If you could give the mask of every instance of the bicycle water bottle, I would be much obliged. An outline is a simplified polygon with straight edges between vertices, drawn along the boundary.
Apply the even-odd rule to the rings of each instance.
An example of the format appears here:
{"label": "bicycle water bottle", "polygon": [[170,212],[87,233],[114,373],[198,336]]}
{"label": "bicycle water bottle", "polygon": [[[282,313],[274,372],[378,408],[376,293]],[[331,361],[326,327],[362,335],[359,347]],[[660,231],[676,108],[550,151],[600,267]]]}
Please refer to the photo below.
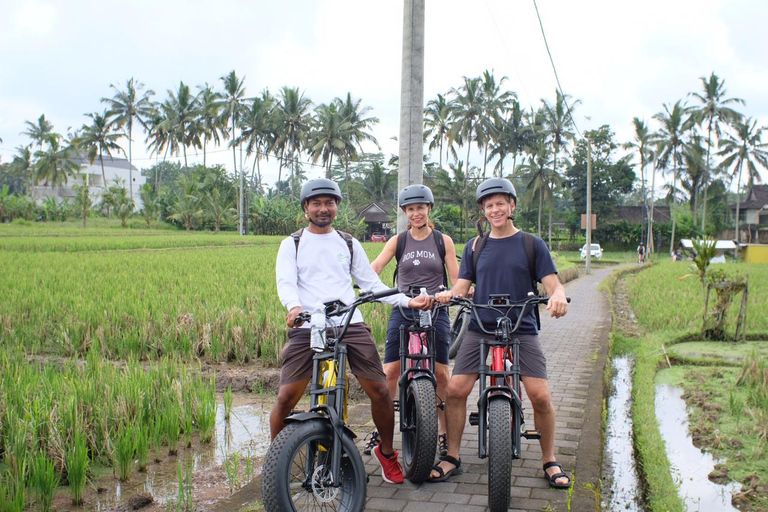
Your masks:
{"label": "bicycle water bottle", "polygon": [[[420,323],[420,327],[424,328],[432,326],[432,319],[431,310],[421,310],[419,314]],[[425,287],[421,287],[419,296],[429,296]]]}
{"label": "bicycle water bottle", "polygon": [[325,310],[322,305],[316,306],[311,315],[310,345],[312,350],[316,352],[323,352],[326,345],[326,321]]}

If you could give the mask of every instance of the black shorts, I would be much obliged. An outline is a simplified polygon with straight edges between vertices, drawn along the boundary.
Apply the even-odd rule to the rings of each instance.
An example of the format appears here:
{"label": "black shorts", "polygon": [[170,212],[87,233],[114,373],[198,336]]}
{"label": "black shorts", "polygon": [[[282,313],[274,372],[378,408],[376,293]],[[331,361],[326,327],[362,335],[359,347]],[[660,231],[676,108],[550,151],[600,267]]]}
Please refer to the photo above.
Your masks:
{"label": "black shorts", "polygon": [[[379,355],[373,340],[369,326],[363,322],[350,324],[342,342],[347,346],[347,359],[351,373],[357,377],[378,381],[384,381],[385,377]],[[289,340],[281,352],[283,363],[281,368],[280,385],[311,378],[312,374],[312,363],[315,352],[310,348],[310,328],[294,328],[288,331]]]}
{"label": "black shorts", "polygon": [[[538,335],[532,334],[517,334],[516,336],[520,341],[519,351],[521,372],[522,376],[547,379],[546,361]],[[453,375],[469,374],[478,373],[480,364],[480,340],[491,336],[470,328],[466,333],[454,361]]]}
{"label": "black shorts", "polygon": [[[404,317],[399,307],[393,307],[388,324],[385,351],[384,364],[400,361],[399,354],[400,345],[399,334],[401,325],[413,325],[413,318],[418,318],[419,310],[407,308],[403,308]],[[435,328],[435,362],[448,365],[449,361],[448,356],[450,338],[450,319],[446,308],[441,308],[433,311],[433,325]]]}

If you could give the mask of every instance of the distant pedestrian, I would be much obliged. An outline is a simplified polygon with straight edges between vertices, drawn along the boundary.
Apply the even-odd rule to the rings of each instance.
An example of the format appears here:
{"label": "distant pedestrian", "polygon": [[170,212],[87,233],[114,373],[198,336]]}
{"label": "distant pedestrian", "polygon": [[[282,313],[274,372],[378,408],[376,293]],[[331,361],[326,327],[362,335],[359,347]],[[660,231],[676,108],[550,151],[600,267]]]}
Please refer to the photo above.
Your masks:
{"label": "distant pedestrian", "polygon": [[645,259],[645,248],[644,244],[641,243],[637,248],[638,258],[638,263],[640,264],[644,263]]}

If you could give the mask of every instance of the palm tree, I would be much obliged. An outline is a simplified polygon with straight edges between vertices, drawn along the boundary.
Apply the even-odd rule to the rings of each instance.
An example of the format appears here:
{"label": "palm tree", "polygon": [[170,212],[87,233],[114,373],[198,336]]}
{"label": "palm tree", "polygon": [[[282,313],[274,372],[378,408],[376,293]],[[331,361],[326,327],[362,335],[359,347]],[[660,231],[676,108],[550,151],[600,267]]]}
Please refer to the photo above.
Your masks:
{"label": "palm tree", "polygon": [[213,140],[215,144],[219,144],[222,136],[226,135],[226,121],[222,119],[220,111],[221,105],[221,94],[214,91],[207,83],[201,87],[196,100],[198,106],[197,117],[197,123],[199,126],[199,130],[203,137],[202,145],[203,153],[203,166],[206,167],[207,145],[209,140]]}
{"label": "palm tree", "polygon": [[75,199],[75,206],[83,221],[83,228],[87,228],[87,216],[93,206],[93,201],[90,195],[90,191],[84,175],[83,178],[83,184],[74,186],[76,194]]}
{"label": "palm tree", "polygon": [[645,122],[637,117],[634,117],[633,122],[635,131],[634,136],[634,141],[624,144],[624,149],[636,149],[640,160],[641,187],[643,214],[647,220],[646,243],[645,247],[650,249],[652,240],[651,225],[651,220],[648,215],[647,198],[645,187],[645,168],[648,161],[649,151],[649,147],[652,137]]}
{"label": "palm tree", "polygon": [[44,181],[44,186],[50,185],[52,189],[67,183],[68,179],[74,176],[79,169],[79,166],[71,160],[69,154],[71,150],[69,147],[61,148],[59,141],[61,137],[57,134],[52,134],[48,139],[48,149],[35,152],[35,156],[36,162],[34,167],[36,174],[36,184],[40,181]]}
{"label": "palm tree", "polygon": [[39,150],[42,150],[43,143],[48,141],[51,136],[54,135],[53,129],[53,125],[46,119],[43,113],[38,119],[36,124],[29,121],[25,121],[25,125],[27,125],[27,130],[20,133],[23,135],[27,135],[33,142],[37,144]]}
{"label": "palm tree", "polygon": [[539,138],[539,141],[528,147],[529,157],[527,163],[521,165],[520,169],[522,173],[522,177],[529,199],[538,198],[537,235],[541,237],[542,231],[542,214],[544,207],[544,201],[550,199],[551,189],[548,184],[548,170],[552,164],[551,154],[548,146],[543,138]]}
{"label": "palm tree", "polygon": [[497,83],[492,71],[485,70],[481,78],[482,82],[482,105],[483,115],[480,120],[479,128],[482,128],[478,132],[482,137],[477,143],[482,145],[483,155],[482,179],[486,179],[486,167],[488,159],[488,149],[491,142],[495,141],[498,135],[497,128],[498,120],[506,117],[506,113],[516,99],[516,93],[508,91],[502,92],[501,85],[507,80],[506,76],[502,77]]}
{"label": "palm tree", "polygon": [[[712,72],[709,78],[700,77],[703,88],[703,94],[691,93],[693,97],[697,98],[702,104],[695,112],[696,119],[699,124],[707,123],[707,150],[705,175],[703,181],[704,194],[702,220],[702,232],[705,231],[706,224],[707,194],[711,171],[710,158],[710,150],[712,143],[712,136],[713,130],[719,141],[721,134],[720,121],[730,124],[740,119],[742,115],[728,106],[732,104],[745,104],[744,100],[737,98],[725,98],[726,93],[723,80]],[[694,223],[696,217],[694,212]],[[698,201],[693,202],[697,205]]]}
{"label": "palm tree", "polygon": [[191,230],[193,221],[202,215],[202,210],[199,206],[199,200],[197,196],[186,193],[181,193],[170,209],[172,213],[167,218],[183,223],[187,231]]}
{"label": "palm tree", "polygon": [[241,131],[237,144],[246,143],[246,155],[255,155],[251,178],[251,182],[254,183],[254,173],[256,174],[255,189],[259,194],[263,193],[263,182],[260,170],[260,161],[262,157],[267,158],[275,141],[274,115],[275,98],[265,89],[260,97],[255,97],[240,121]]}
{"label": "palm tree", "polygon": [[343,152],[345,169],[345,180],[347,184],[347,195],[349,192],[348,188],[349,178],[349,162],[358,160],[360,154],[365,154],[361,144],[365,141],[374,143],[380,150],[377,140],[369,131],[373,126],[379,122],[379,119],[375,117],[366,117],[373,107],[368,106],[361,106],[362,99],[353,100],[351,93],[347,93],[345,99],[335,98],[334,101],[337,105],[342,121],[348,124],[349,128],[348,132],[344,133],[344,148]]}
{"label": "palm tree", "polygon": [[662,168],[669,168],[673,175],[672,192],[672,201],[670,205],[670,212],[672,219],[672,230],[670,244],[670,253],[674,250],[676,223],[676,218],[674,210],[675,200],[674,192],[677,187],[677,181],[682,168],[682,160],[680,151],[684,143],[683,134],[691,124],[692,119],[689,115],[689,110],[678,100],[671,109],[667,104],[663,105],[664,111],[652,116],[663,125],[657,134],[658,156],[662,163]]}
{"label": "palm tree", "polygon": [[110,83],[110,87],[116,90],[114,98],[102,98],[101,101],[108,104],[107,115],[112,118],[110,122],[119,128],[127,127],[128,139],[129,185],[129,198],[133,201],[132,176],[132,134],[134,121],[138,122],[143,128],[147,128],[146,121],[154,109],[150,99],[154,92],[151,88],[140,94],[145,84],[136,81],[133,77],[127,80],[125,90],[121,91],[116,85]]}
{"label": "palm tree", "polygon": [[197,98],[192,95],[189,86],[180,81],[178,91],[168,90],[168,97],[161,106],[165,117],[158,127],[167,132],[171,152],[177,155],[180,148],[183,152],[184,167],[188,169],[187,154],[187,146],[195,145],[199,142],[196,138],[198,134],[193,131],[192,127],[198,112]]}
{"label": "palm tree", "polygon": [[494,167],[494,174],[498,177],[503,176],[503,164],[507,156],[512,155],[513,161],[511,174],[514,175],[517,167],[517,157],[524,148],[533,142],[535,135],[533,127],[525,124],[525,116],[517,101],[513,100],[506,116],[497,116],[494,120],[494,131],[496,135],[488,159],[497,157],[498,161]]}
{"label": "palm tree", "polygon": [[735,219],[734,223],[737,242],[741,240],[739,228],[741,175],[745,164],[747,168],[750,188],[755,181],[761,181],[757,165],[768,169],[768,143],[762,142],[761,138],[765,127],[758,127],[755,120],[749,118],[743,121],[737,121],[735,125],[736,132],[735,136],[726,133],[724,138],[719,141],[720,150],[718,154],[725,157],[721,165],[725,169],[735,166],[731,176],[736,175],[737,187],[737,199]]}
{"label": "palm tree", "polygon": [[555,183],[557,182],[559,176],[558,171],[558,157],[560,149],[566,145],[566,143],[574,138],[574,133],[570,130],[573,126],[573,110],[580,102],[578,99],[569,106],[567,102],[568,95],[564,95],[558,90],[556,90],[556,100],[553,105],[542,99],[543,106],[544,124],[547,137],[551,142],[553,146],[553,160],[552,173],[548,181],[550,189],[549,212],[548,245],[551,247],[552,222]]}
{"label": "palm tree", "polygon": [[142,214],[145,220],[148,229],[151,229],[151,221],[156,220],[160,211],[160,204],[159,199],[149,183],[145,183],[139,190],[140,197],[142,201]]}
{"label": "palm tree", "polygon": [[458,89],[451,89],[451,94],[456,95],[452,103],[451,117],[454,121],[448,135],[449,145],[456,143],[462,147],[466,143],[467,148],[466,165],[469,166],[470,151],[472,142],[477,141],[480,148],[483,138],[480,124],[483,116],[482,87],[480,78],[469,78],[463,76],[464,84]]}
{"label": "palm tree", "polygon": [[[443,169],[443,151],[444,143],[449,140],[449,133],[452,120],[451,115],[453,106],[442,94],[438,94],[436,99],[430,100],[427,104],[424,111],[424,135],[429,144],[428,148],[431,150],[438,148],[439,152],[439,169]],[[449,144],[446,148],[446,162],[448,159],[450,151],[453,155],[455,161],[456,155],[455,148]]]}
{"label": "palm tree", "polygon": [[[236,72],[233,69],[229,74],[219,78],[223,83],[225,91],[222,98],[222,105],[221,114],[223,119],[231,120],[231,144],[233,152],[233,162],[235,173],[235,178],[238,179],[238,170],[236,154],[237,144],[238,136],[237,138],[236,128],[246,105],[250,100],[245,97],[245,88],[244,84],[245,76],[241,79],[237,77]],[[243,169],[240,169],[240,201],[238,202],[239,232],[243,234],[243,222],[244,218],[243,211]]]}
{"label": "palm tree", "polygon": [[372,162],[371,166],[365,173],[362,180],[363,186],[367,196],[373,201],[381,201],[392,197],[397,181],[397,175],[392,171],[385,168],[382,162]]}
{"label": "palm tree", "polygon": [[276,109],[276,139],[275,150],[279,155],[280,160],[279,167],[278,182],[281,181],[282,168],[287,157],[291,164],[291,177],[289,181],[290,191],[293,195],[294,174],[296,169],[298,154],[305,143],[310,129],[310,117],[309,112],[312,102],[301,93],[298,89],[285,86],[281,88]]}
{"label": "palm tree", "polygon": [[109,124],[106,111],[101,114],[97,113],[85,114],[93,120],[91,125],[83,125],[79,136],[75,140],[75,145],[80,149],[86,153],[92,166],[97,156],[98,156],[100,163],[102,175],[102,189],[107,187],[103,158],[105,152],[111,159],[112,155],[112,151],[121,151],[121,148],[116,141],[124,135],[120,133],[112,133],[112,126]]}
{"label": "palm tree", "polygon": [[29,146],[19,146],[16,148],[17,154],[13,156],[11,167],[14,172],[23,177],[23,181],[25,185],[27,193],[29,192],[34,175],[34,167],[32,159],[32,153]]}
{"label": "palm tree", "polygon": [[329,104],[321,104],[315,108],[315,118],[309,138],[309,150],[313,164],[321,159],[325,172],[325,178],[331,179],[331,168],[334,156],[340,161],[347,153],[347,145],[351,137],[350,123],[341,118],[337,101]]}
{"label": "palm tree", "polygon": [[218,188],[214,188],[204,197],[204,207],[205,211],[214,222],[215,228],[215,234],[219,234],[222,221],[238,212],[233,208],[234,200],[226,194],[222,195]]}

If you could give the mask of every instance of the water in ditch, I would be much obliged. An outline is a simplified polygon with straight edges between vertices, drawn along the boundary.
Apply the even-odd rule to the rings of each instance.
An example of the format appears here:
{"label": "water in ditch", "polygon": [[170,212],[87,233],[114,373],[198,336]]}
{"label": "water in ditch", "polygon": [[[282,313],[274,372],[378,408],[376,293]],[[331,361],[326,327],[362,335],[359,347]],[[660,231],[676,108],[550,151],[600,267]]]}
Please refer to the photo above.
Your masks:
{"label": "water in ditch", "polygon": [[717,462],[710,453],[703,452],[694,446],[689,432],[686,405],[682,398],[683,388],[666,384],[658,384],[656,388],[655,404],[656,416],[662,436],[665,442],[667,454],[675,481],[679,483],[679,492],[685,502],[688,511],[703,512],[739,512],[731,503],[732,495],[740,491],[740,485],[736,482],[725,485],[717,484],[709,481],[708,476]]}
{"label": "water in ditch", "polygon": [[605,498],[603,504],[604,510],[640,511],[639,498],[641,494],[634,459],[631,410],[633,361],[625,356],[613,358],[614,375],[613,380],[613,391],[608,400],[608,410],[604,458],[604,481],[610,483],[604,491]]}

